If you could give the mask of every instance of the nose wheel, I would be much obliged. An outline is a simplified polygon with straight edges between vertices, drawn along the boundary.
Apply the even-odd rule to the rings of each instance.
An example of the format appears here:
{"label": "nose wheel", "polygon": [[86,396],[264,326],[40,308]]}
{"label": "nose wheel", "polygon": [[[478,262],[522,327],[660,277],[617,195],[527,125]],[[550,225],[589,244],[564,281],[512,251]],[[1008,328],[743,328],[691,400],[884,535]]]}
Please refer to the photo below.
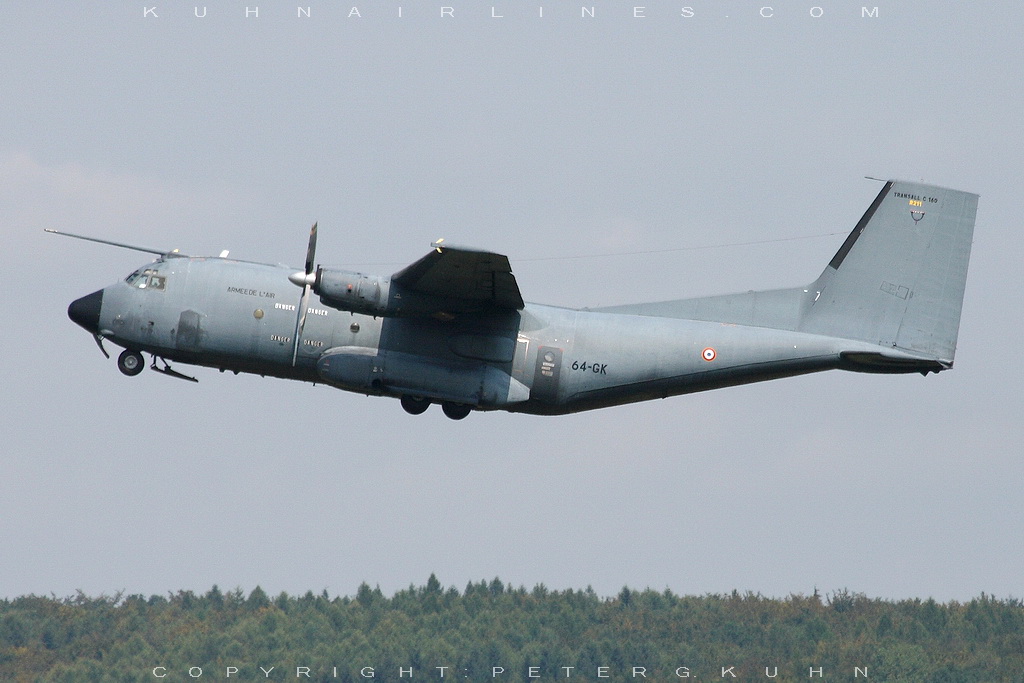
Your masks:
{"label": "nose wheel", "polygon": [[142,372],[145,366],[144,359],[141,353],[126,348],[119,356],[117,362],[117,367],[124,375],[131,376],[135,376]]}

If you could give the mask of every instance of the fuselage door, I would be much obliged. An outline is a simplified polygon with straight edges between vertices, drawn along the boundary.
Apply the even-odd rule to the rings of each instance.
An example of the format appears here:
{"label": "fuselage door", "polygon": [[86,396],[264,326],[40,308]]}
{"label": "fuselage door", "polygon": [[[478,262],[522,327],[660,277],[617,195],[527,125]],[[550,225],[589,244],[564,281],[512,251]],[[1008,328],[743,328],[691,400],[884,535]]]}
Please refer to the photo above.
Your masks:
{"label": "fuselage door", "polygon": [[520,336],[517,340],[512,367],[512,377],[524,384],[528,384],[528,368],[527,366],[530,348],[530,339]]}
{"label": "fuselage door", "polygon": [[562,362],[562,348],[542,346],[538,348],[533,381],[531,389],[531,398],[547,402],[555,402],[557,398],[560,369]]}

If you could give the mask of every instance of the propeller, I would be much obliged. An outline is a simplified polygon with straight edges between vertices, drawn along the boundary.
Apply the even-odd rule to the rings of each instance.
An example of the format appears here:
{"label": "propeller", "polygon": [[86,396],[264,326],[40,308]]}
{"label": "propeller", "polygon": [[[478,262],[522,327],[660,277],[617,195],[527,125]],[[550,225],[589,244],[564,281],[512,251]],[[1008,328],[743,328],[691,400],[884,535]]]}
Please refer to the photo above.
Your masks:
{"label": "propeller", "polygon": [[311,229],[305,264],[305,272],[298,272],[289,276],[289,281],[304,288],[300,301],[293,340],[293,351],[292,366],[296,366],[299,345],[306,318],[308,302],[312,284],[315,280],[314,264],[317,235],[317,223],[314,223]]}

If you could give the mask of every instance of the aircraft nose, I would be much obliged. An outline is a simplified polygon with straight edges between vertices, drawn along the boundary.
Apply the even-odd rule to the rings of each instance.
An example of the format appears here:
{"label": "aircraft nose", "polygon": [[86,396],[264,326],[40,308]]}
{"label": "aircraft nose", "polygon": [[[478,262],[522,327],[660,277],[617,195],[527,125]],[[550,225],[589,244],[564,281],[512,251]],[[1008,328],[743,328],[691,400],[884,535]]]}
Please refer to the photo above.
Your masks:
{"label": "aircraft nose", "polygon": [[68,308],[68,315],[71,320],[93,334],[97,334],[99,330],[100,312],[102,304],[103,295],[103,291],[100,290],[72,302]]}

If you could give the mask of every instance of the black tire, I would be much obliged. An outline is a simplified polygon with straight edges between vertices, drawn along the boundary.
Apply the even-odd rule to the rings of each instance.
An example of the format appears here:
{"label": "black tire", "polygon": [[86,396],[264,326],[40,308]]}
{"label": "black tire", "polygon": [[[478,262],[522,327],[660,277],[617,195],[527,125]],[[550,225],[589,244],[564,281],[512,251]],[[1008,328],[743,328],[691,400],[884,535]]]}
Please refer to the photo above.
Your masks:
{"label": "black tire", "polygon": [[405,395],[403,395],[400,400],[403,408],[406,412],[412,415],[419,415],[425,412],[430,407],[430,401],[421,397],[416,397]]}
{"label": "black tire", "polygon": [[471,405],[449,402],[444,402],[442,405],[442,409],[445,415],[451,419],[456,420],[461,420],[468,416],[472,409]]}
{"label": "black tire", "polygon": [[124,374],[128,376],[135,376],[142,372],[145,367],[144,359],[141,353],[133,350],[125,349],[119,356],[117,362],[118,369]]}

